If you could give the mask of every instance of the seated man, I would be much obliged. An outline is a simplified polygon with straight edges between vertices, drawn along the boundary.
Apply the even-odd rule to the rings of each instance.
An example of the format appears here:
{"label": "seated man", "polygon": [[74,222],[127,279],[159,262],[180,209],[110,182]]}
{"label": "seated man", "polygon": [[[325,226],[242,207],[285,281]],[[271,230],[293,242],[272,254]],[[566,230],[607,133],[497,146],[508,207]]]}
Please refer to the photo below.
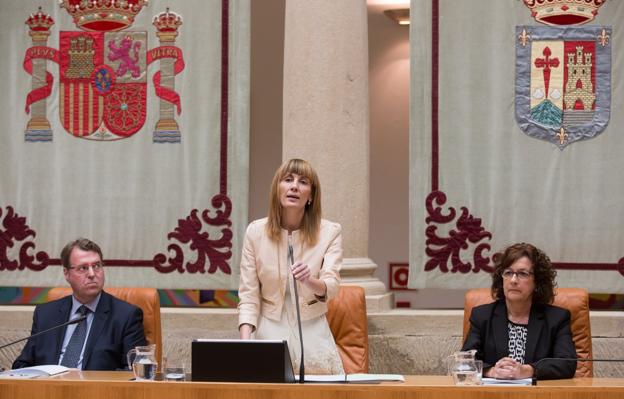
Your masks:
{"label": "seated man", "polygon": [[86,370],[113,370],[127,368],[126,357],[127,352],[136,346],[146,345],[142,322],[143,314],[140,308],[118,299],[103,291],[105,279],[101,249],[97,244],[85,238],[81,238],[67,244],[60,253],[65,278],[72,288],[73,294],[51,302],[39,305],[35,308],[31,335],[85,315],[86,320],[53,330],[28,340],[22,352],[12,365],[13,369],[46,364],[58,364],[71,368]]}

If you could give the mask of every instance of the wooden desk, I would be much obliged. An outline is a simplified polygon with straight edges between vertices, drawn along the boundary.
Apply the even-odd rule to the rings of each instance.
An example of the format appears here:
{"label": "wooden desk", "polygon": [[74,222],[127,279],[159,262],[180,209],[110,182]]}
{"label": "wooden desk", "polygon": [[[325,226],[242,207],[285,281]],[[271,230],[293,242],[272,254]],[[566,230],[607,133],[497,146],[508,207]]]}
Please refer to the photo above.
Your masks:
{"label": "wooden desk", "polygon": [[47,379],[25,380],[0,380],[0,398],[5,399],[194,399],[204,398],[225,399],[301,399],[371,399],[375,398],[418,399],[490,399],[498,398],[521,399],[529,398],[568,399],[624,399],[624,379],[577,379],[539,382],[537,386],[515,386],[459,387],[453,386],[451,378],[446,376],[406,376],[406,383],[360,384],[253,384],[185,382],[147,382],[127,381],[132,375],[128,372],[80,372],[77,371]]}

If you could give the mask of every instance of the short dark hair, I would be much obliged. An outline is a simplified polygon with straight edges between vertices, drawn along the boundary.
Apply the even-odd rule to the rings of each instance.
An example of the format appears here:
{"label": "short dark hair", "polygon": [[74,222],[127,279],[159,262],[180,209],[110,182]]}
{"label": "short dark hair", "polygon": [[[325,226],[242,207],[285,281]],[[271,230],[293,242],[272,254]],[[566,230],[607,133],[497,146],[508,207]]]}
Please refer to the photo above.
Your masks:
{"label": "short dark hair", "polygon": [[536,304],[551,304],[554,298],[554,289],[556,286],[555,278],[557,273],[554,269],[549,258],[543,251],[528,243],[517,243],[510,246],[493,256],[495,265],[495,269],[492,275],[492,287],[491,285],[492,296],[497,299],[504,299],[503,280],[502,273],[515,262],[523,257],[527,257],[531,262],[533,266],[533,273],[535,285],[535,291],[532,297],[532,302]]}
{"label": "short dark hair", "polygon": [[101,260],[103,260],[102,252],[98,244],[86,238],[79,238],[66,244],[62,250],[60,256],[63,267],[68,268],[71,266],[69,261],[72,250],[77,247],[82,250],[95,252],[99,255]]}

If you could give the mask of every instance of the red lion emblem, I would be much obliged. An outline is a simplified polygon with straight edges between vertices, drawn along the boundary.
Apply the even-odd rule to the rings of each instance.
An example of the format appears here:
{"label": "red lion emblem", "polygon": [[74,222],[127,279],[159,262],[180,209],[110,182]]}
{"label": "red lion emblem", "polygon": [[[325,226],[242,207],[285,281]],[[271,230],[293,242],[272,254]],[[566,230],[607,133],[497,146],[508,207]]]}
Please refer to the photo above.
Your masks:
{"label": "red lion emblem", "polygon": [[[111,61],[121,60],[119,66],[116,72],[117,76],[123,77],[130,70],[132,78],[138,78],[141,74],[140,68],[137,64],[139,60],[139,51],[141,47],[141,41],[136,41],[133,43],[132,37],[127,36],[120,40],[119,47],[116,46],[114,41],[109,41],[109,46],[110,52],[107,58]],[[131,57],[130,51],[134,52]]]}

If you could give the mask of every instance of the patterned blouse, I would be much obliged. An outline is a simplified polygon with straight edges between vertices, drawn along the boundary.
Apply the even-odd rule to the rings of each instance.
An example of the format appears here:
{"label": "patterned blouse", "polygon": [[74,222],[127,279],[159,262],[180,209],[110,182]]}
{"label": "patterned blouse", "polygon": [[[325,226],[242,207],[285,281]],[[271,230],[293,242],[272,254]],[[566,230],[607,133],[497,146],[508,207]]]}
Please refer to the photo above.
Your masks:
{"label": "patterned blouse", "polygon": [[527,338],[528,326],[527,324],[517,324],[508,320],[508,342],[509,356],[524,365],[525,359],[525,350]]}

